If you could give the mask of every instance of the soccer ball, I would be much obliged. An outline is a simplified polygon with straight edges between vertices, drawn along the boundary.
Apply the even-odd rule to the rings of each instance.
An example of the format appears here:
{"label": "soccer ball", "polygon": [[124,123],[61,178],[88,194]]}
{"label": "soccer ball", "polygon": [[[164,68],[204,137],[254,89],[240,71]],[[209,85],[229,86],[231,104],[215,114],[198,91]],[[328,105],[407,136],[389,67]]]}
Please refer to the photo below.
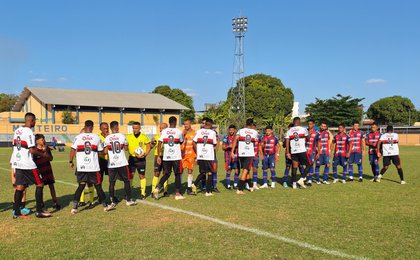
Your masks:
{"label": "soccer ball", "polygon": [[144,150],[140,147],[136,148],[136,150],[134,152],[136,155],[141,156],[144,154]]}

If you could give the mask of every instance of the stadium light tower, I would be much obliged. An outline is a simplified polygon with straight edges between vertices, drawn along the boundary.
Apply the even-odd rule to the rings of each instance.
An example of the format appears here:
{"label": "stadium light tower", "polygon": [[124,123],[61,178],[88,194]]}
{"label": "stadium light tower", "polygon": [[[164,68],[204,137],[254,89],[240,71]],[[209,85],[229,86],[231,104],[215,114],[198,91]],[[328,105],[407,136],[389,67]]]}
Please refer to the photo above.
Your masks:
{"label": "stadium light tower", "polygon": [[234,17],[232,20],[232,27],[233,33],[235,37],[235,45],[234,60],[232,80],[232,88],[230,108],[230,112],[231,116],[237,117],[242,122],[245,118],[245,92],[244,69],[244,36],[248,29],[248,17]]}

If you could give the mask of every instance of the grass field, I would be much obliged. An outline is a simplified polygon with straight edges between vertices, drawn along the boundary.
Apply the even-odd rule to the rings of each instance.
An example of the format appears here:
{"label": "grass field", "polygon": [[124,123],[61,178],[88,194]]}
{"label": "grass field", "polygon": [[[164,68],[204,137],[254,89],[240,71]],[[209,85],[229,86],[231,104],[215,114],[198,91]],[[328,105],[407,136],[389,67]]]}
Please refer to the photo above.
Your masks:
{"label": "grass field", "polygon": [[[56,188],[64,209],[57,212],[49,219],[12,220],[11,208],[12,194],[9,165],[10,149],[0,149],[0,259],[27,257],[32,258],[49,258],[82,259],[110,258],[153,259],[157,258],[228,259],[334,259],[340,257],[362,257],[374,259],[420,259],[420,212],[419,208],[420,182],[419,169],[420,147],[401,147],[401,155],[407,185],[400,185],[396,169],[391,167],[380,184],[367,181],[371,173],[365,157],[365,182],[314,186],[305,190],[285,189],[279,185],[274,189],[261,190],[241,196],[224,189],[222,183],[218,183],[221,193],[209,198],[202,195],[188,197],[183,201],[175,201],[173,196],[155,201],[148,197],[145,203],[129,208],[122,203],[113,211],[106,213],[99,207],[83,211],[77,215],[71,215],[69,204],[76,188],[74,172],[68,167],[68,150],[64,153],[55,153],[54,170],[57,181]],[[34,186],[28,189],[28,207],[34,208]],[[152,161],[149,157],[147,174],[149,186],[152,178]],[[279,175],[283,177],[284,163],[283,158],[277,166]],[[49,191],[46,187],[44,194],[47,206],[51,206]],[[134,196],[139,196],[139,179],[136,175]],[[123,197],[123,184],[117,183],[118,197]],[[223,164],[219,164],[219,181],[224,178]],[[108,190],[108,181],[104,181],[104,191]],[[223,160],[220,152],[219,161]],[[176,209],[185,210],[179,213]]]}

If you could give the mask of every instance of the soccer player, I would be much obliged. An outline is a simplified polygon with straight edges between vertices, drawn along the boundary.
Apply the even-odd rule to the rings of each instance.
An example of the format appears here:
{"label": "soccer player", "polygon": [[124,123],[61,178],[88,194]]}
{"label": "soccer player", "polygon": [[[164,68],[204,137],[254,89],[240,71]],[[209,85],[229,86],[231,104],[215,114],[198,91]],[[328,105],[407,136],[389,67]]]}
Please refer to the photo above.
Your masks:
{"label": "soccer player", "polygon": [[[196,152],[197,156],[197,160],[199,167],[199,174],[196,179],[192,185],[192,193],[197,195],[197,187],[204,177],[205,180],[207,175],[207,182],[206,187],[212,187],[213,178],[212,173],[213,175],[214,169],[213,164],[215,156],[215,152],[217,143],[216,132],[212,128],[213,121],[210,119],[206,119],[205,127],[198,130],[193,140],[194,141],[193,146]],[[206,196],[212,196],[213,189],[206,189]]]}
{"label": "soccer player", "polygon": [[[288,158],[287,154],[286,143],[286,139],[285,137],[286,135],[283,136],[282,145],[283,146],[285,153],[285,167],[283,181],[283,187],[288,188],[288,184],[287,184],[289,176],[291,165],[292,167],[292,160]],[[293,127],[293,123],[290,123],[288,126],[287,130],[288,130]]]}
{"label": "soccer player", "polygon": [[371,127],[371,131],[366,136],[366,144],[369,148],[369,160],[374,178],[371,179],[371,182],[375,180],[379,174],[379,159],[377,156],[377,147],[379,140],[381,136],[380,132],[378,131],[378,127],[376,123],[373,123]]}
{"label": "soccer player", "polygon": [[[108,163],[108,154],[104,153],[101,153],[99,156],[99,161],[101,178],[101,182],[103,182],[103,178],[104,174],[107,175],[108,175],[108,167],[107,169]],[[103,121],[100,125],[100,131],[99,136],[101,140],[102,143],[104,143],[106,137],[109,133],[109,127],[108,123],[104,122]]]}
{"label": "soccer player", "polygon": [[128,166],[128,162],[125,153],[128,149],[128,143],[125,136],[119,133],[119,125],[117,121],[111,121],[110,126],[112,133],[107,135],[104,141],[104,151],[109,157],[108,163],[109,185],[109,190],[111,203],[115,204],[118,203],[115,199],[115,185],[117,180],[124,181],[124,188],[126,195],[126,206],[132,206],[138,203],[135,201],[131,200],[131,184],[130,186],[131,174]]}
{"label": "soccer player", "polygon": [[[299,117],[295,117],[293,120],[293,127],[289,129],[285,136],[286,140],[287,157],[292,160],[292,175],[293,189],[297,189],[297,183],[302,188],[306,188],[304,182],[309,171],[311,166],[307,153],[306,147],[306,143],[309,138],[309,134],[307,129],[301,126],[301,121]],[[299,165],[306,166],[299,180],[297,180],[297,170]]]}
{"label": "soccer player", "polygon": [[[212,174],[213,178],[212,186],[211,188],[213,192],[217,192],[218,193],[220,192],[217,187],[217,179],[218,173],[217,175],[218,165],[218,160],[216,155],[215,154],[215,158],[213,162],[213,167],[214,169]],[[216,133],[217,144],[216,145],[216,154],[218,153],[220,143],[220,139],[217,131],[213,128],[213,129]],[[201,123],[201,128],[204,128],[207,120],[211,120],[211,119],[207,117],[203,117]],[[206,186],[206,181],[204,178],[202,181],[202,191],[205,192],[206,192],[207,187]]]}
{"label": "soccer player", "polygon": [[350,138],[349,141],[349,152],[348,167],[349,177],[348,181],[353,181],[353,164],[356,164],[358,167],[359,182],[363,182],[363,169],[362,160],[365,155],[365,141],[364,134],[363,132],[359,130],[359,123],[355,122],[353,125],[352,131],[351,129],[348,134]]}
{"label": "soccer player", "polygon": [[[268,171],[270,168],[271,174],[271,188],[275,188],[275,183],[277,182],[276,175],[275,165],[279,159],[280,147],[280,143],[278,139],[274,134],[272,125],[265,128],[265,135],[261,138],[259,148],[261,156],[263,173],[263,178],[264,184],[259,188],[268,188]],[[257,184],[254,180],[254,188]]]}
{"label": "soccer player", "polygon": [[[137,169],[140,179],[140,185],[141,193],[139,199],[144,200],[146,196],[146,179],[145,175],[146,171],[146,159],[151,149],[150,140],[147,135],[141,132],[141,126],[139,122],[134,122],[132,125],[133,132],[125,137],[128,143],[129,161],[129,166],[133,179]],[[143,154],[137,154],[136,149],[140,147],[143,151]]]}
{"label": "soccer player", "polygon": [[308,154],[311,166],[310,167],[307,183],[306,185],[308,186],[312,186],[312,181],[314,172],[314,168],[315,160],[317,152],[317,144],[319,136],[318,132],[315,128],[315,122],[313,119],[309,119],[311,120],[308,120],[308,127],[309,139],[306,143],[307,154]]}
{"label": "soccer player", "polygon": [[187,194],[190,195],[192,194],[192,188],[191,188],[193,180],[193,173],[194,165],[196,158],[196,153],[193,146],[193,140],[196,133],[191,127],[191,120],[188,119],[184,121],[184,131],[183,129],[184,142],[182,146],[181,145],[182,157],[182,166],[183,170],[187,169],[188,176],[187,177]]}
{"label": "soccer player", "polygon": [[24,126],[19,127],[14,131],[13,142],[13,151],[10,162],[15,172],[15,183],[16,187],[15,192],[13,208],[13,219],[25,219],[30,217],[21,214],[22,197],[27,186],[32,185],[36,185],[35,197],[36,201],[36,217],[41,218],[50,217],[51,214],[43,211],[42,205],[43,201],[43,190],[42,177],[33,160],[33,156],[40,156],[50,160],[50,155],[46,153],[40,153],[35,146],[35,137],[31,129],[35,126],[36,118],[33,113],[26,113],[24,119],[25,121]]}
{"label": "soccer player", "polygon": [[316,164],[315,169],[315,174],[316,182],[317,184],[321,184],[320,179],[320,170],[321,166],[324,166],[323,179],[323,184],[329,185],[328,178],[329,171],[330,167],[330,150],[331,146],[330,144],[331,136],[326,123],[322,122],[320,125],[320,129],[317,146]]}
{"label": "soccer player", "polygon": [[237,146],[240,166],[242,173],[239,180],[237,194],[241,195],[245,194],[243,191],[246,183],[248,183],[251,192],[255,190],[252,186],[251,177],[249,173],[251,169],[255,155],[255,143],[258,138],[258,132],[254,130],[254,123],[253,119],[247,119],[245,128],[240,129],[237,133],[233,144],[231,153],[231,157],[235,157],[235,150]]}
{"label": "soccer player", "polygon": [[[177,124],[177,118],[172,115],[169,119],[169,128],[162,130],[159,140],[157,149],[159,157],[157,158],[157,163],[163,165],[163,176],[156,187],[153,191],[154,198],[159,200],[159,193],[163,186],[170,176],[172,171],[174,171],[175,177],[175,200],[181,200],[186,198],[181,194],[181,175],[182,167],[181,162],[182,158],[181,151],[181,145],[184,141],[182,131],[176,128]],[[159,156],[162,156],[163,154],[163,158]]]}
{"label": "soccer player", "polygon": [[[258,137],[255,141],[254,146],[254,158],[252,163],[252,167],[253,175],[252,173],[253,188],[256,190],[260,189],[259,188],[257,184],[258,178],[259,159],[259,150],[260,146],[261,136],[257,127],[256,123],[254,121],[253,125],[253,129],[258,133]],[[246,185],[246,189],[250,190],[250,186],[247,182]]]}
{"label": "soccer player", "polygon": [[223,137],[222,149],[224,150],[225,167],[226,173],[226,179],[225,184],[227,189],[231,189],[231,172],[234,171],[234,187],[236,190],[239,179],[238,158],[238,153],[237,148],[234,152],[234,157],[231,157],[232,148],[236,133],[236,126],[234,125],[229,125],[229,133]]}
{"label": "soccer player", "polygon": [[34,156],[34,161],[42,177],[42,182],[44,186],[48,184],[50,191],[53,203],[53,208],[57,210],[61,209],[61,206],[59,205],[54,184],[55,180],[52,169],[51,162],[53,160],[53,156],[49,147],[45,143],[45,139],[44,135],[40,134],[35,134],[36,147],[37,151],[41,153],[47,153],[50,157],[38,156]]}
{"label": "soccer player", "polygon": [[100,176],[99,158],[98,153],[103,151],[103,146],[98,135],[94,133],[93,134],[94,124],[92,120],[85,121],[84,133],[77,135],[71,148],[69,162],[72,169],[74,168],[74,158],[76,155],[77,169],[76,174],[78,185],[74,196],[73,207],[71,210],[71,214],[78,214],[78,204],[81,195],[87,183],[93,184],[97,192],[99,200],[103,207],[105,212],[113,209],[116,207],[111,203],[108,207],[106,200],[106,196],[102,188]]}
{"label": "soccer player", "polygon": [[334,178],[333,183],[337,183],[338,179],[337,167],[339,165],[343,167],[343,173],[341,182],[346,184],[346,178],[348,162],[347,162],[349,154],[349,137],[346,133],[344,124],[340,124],[338,127],[338,133],[334,137],[331,145],[331,149],[334,153],[333,164],[333,170]]}
{"label": "soccer player", "polygon": [[[380,172],[375,181],[379,183],[382,177],[388,169],[392,161],[392,163],[396,166],[400,179],[400,184],[406,184],[405,180],[404,182],[403,170],[401,166],[401,161],[399,155],[399,147],[398,143],[399,141],[399,137],[397,133],[394,133],[394,128],[390,124],[386,129],[387,132],[381,136],[377,146],[377,154],[378,158],[383,157],[383,167]],[[382,154],[381,151],[381,145],[382,147]]]}
{"label": "soccer player", "polygon": [[[168,127],[167,123],[161,123],[159,126],[159,132],[154,138],[151,142],[151,148],[155,148],[154,153],[154,175],[152,181],[152,189],[150,190],[154,191],[156,187],[159,182],[159,178],[162,171],[162,164],[158,164],[157,159],[159,157],[160,157],[162,161],[163,156],[160,156],[158,153],[157,145],[162,131]],[[163,186],[164,190],[163,196],[168,198],[169,194],[167,191],[168,181],[166,181]],[[154,198],[153,191],[150,197]]]}

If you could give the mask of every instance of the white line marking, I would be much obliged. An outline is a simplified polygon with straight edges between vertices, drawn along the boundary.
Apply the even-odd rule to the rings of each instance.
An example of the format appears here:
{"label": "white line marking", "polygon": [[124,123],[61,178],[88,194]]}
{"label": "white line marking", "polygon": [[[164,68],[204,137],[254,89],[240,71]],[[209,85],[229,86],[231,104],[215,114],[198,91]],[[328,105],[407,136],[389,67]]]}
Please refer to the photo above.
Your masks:
{"label": "white line marking", "polygon": [[171,211],[188,215],[216,223],[232,229],[236,229],[252,233],[259,236],[263,236],[275,239],[284,242],[315,251],[318,251],[330,255],[344,258],[353,259],[369,259],[369,258],[347,254],[342,252],[321,247],[286,237],[270,233],[266,231],[261,230],[244,226],[237,224],[224,221],[220,219],[181,209],[151,202],[143,200],[141,203],[151,206],[160,208]]}
{"label": "white line marking", "polygon": [[[254,228],[252,228],[229,222],[224,221],[220,219],[181,209],[164,205],[151,202],[143,200],[141,203],[151,206],[160,208],[171,211],[188,215],[216,223],[232,229],[236,229],[252,233],[259,236],[263,236],[275,239],[284,242],[315,251],[318,251],[326,254],[343,258],[354,259],[368,259],[370,258],[347,254],[336,250],[332,250],[296,240],[286,237],[278,235]],[[71,183],[59,180],[55,182],[67,185],[77,187],[78,185],[74,183]],[[0,167],[0,169],[8,171],[11,170],[6,168]]]}

